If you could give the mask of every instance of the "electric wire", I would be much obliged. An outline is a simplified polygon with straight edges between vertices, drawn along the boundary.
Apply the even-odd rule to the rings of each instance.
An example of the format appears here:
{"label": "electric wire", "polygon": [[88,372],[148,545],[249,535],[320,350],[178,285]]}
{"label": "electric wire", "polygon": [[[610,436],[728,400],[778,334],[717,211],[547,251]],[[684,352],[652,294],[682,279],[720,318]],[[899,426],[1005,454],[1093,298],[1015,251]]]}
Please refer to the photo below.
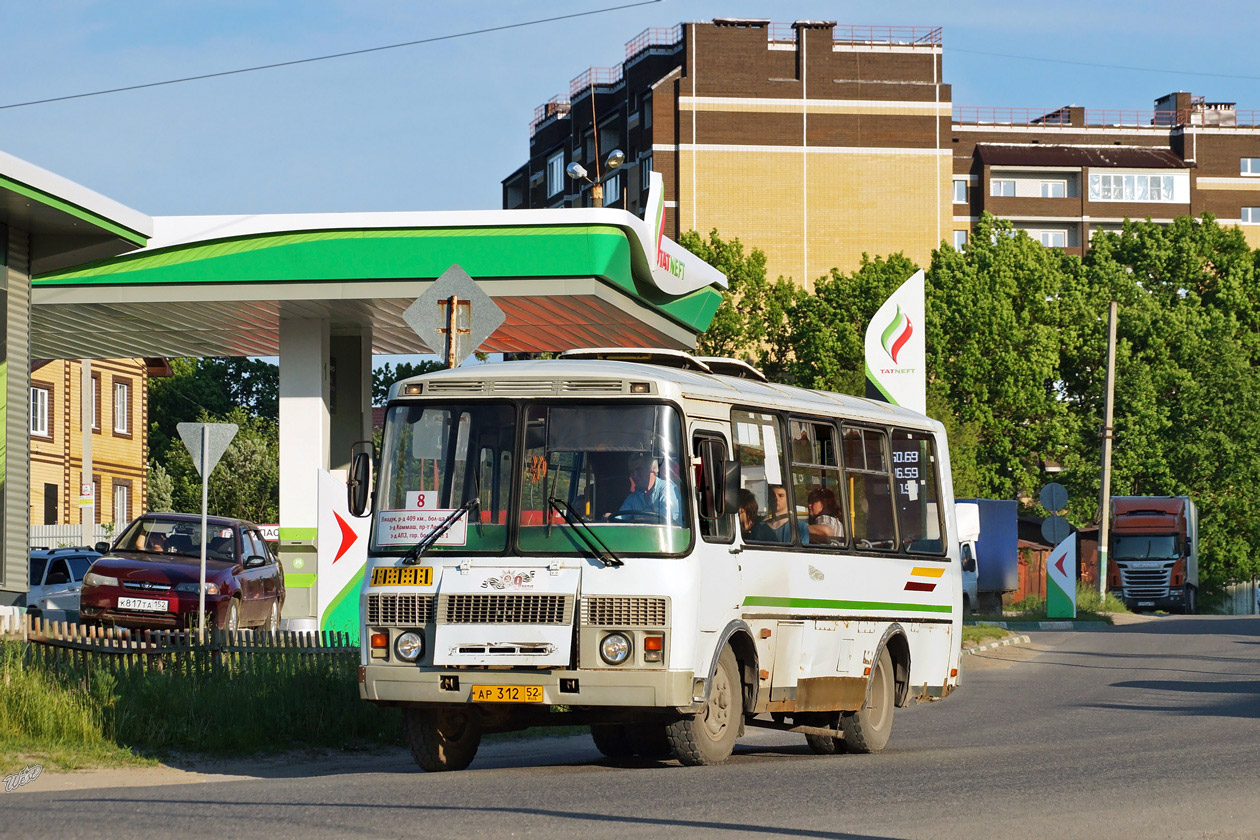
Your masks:
{"label": "electric wire", "polygon": [[663,0],[641,0],[633,3],[521,22],[393,44],[348,51],[326,55],[273,63],[128,86],[1,105],[0,110],[4,110],[118,93],[268,70],[433,43],[595,15],[663,2]]}

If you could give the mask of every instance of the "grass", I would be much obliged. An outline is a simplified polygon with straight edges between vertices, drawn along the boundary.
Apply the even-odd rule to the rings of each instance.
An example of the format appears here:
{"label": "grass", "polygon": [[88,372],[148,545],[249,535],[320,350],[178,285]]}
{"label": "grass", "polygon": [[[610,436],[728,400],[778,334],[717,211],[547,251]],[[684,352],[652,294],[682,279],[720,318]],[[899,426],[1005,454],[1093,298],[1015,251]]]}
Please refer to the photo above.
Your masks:
{"label": "grass", "polygon": [[[1112,624],[1111,613],[1130,613],[1124,603],[1109,593],[1102,597],[1097,590],[1091,587],[1077,586],[1077,612],[1075,621],[1099,621]],[[1033,622],[1051,620],[1046,611],[1046,599],[1042,596],[1030,595],[1006,608],[1001,615],[973,615],[972,619],[978,621],[1022,621]]]}
{"label": "grass", "polygon": [[978,646],[990,640],[997,640],[1012,635],[1008,630],[992,625],[964,625],[962,629],[962,643],[966,646],[969,642]]}
{"label": "grass", "polygon": [[400,722],[397,710],[379,708],[358,698],[357,654],[308,656],[293,652],[225,656],[213,663],[207,654],[167,658],[163,670],[145,667],[77,667],[45,661],[29,644],[5,641],[0,647],[0,769],[6,775],[32,763],[43,763],[47,769],[155,763],[155,757],[178,751],[220,755],[244,755],[312,746],[359,750],[399,742]]}

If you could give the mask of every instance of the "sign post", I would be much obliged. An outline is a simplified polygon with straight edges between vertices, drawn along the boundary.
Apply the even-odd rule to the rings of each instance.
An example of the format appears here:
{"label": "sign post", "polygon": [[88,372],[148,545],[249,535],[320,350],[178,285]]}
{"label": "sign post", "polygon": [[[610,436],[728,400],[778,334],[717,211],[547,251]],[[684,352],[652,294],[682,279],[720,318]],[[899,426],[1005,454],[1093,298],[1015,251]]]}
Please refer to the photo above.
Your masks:
{"label": "sign post", "polygon": [[209,475],[238,431],[237,424],[219,423],[178,423],[177,430],[202,478],[202,495],[198,627],[199,642],[204,642],[206,570],[207,552],[208,484]]}
{"label": "sign post", "polygon": [[1046,602],[1047,618],[1076,618],[1076,539],[1071,525],[1059,512],[1067,507],[1068,497],[1066,489],[1058,483],[1045,485],[1040,494],[1041,505],[1053,513],[1043,521],[1041,529],[1043,537],[1055,547],[1048,558],[1046,569]]}

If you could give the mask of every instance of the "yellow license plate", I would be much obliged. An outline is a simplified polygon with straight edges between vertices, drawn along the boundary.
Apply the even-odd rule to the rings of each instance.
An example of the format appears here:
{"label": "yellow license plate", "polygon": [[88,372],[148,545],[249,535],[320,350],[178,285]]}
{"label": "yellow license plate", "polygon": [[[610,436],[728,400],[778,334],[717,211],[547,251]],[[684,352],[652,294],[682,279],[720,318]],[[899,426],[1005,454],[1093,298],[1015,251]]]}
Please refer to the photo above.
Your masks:
{"label": "yellow license plate", "polygon": [[378,567],[373,569],[370,586],[432,586],[432,567]]}
{"label": "yellow license plate", "polygon": [[539,686],[476,686],[472,687],[471,702],[502,702],[539,703],[543,702],[543,688]]}

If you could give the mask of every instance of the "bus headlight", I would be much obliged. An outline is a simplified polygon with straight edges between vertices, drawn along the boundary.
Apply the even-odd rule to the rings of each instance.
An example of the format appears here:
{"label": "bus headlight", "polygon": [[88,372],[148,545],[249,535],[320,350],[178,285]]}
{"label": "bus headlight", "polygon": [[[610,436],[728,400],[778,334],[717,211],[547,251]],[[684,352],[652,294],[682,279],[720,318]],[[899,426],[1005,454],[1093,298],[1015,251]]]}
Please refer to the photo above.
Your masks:
{"label": "bus headlight", "polygon": [[421,631],[408,631],[400,634],[395,641],[395,651],[400,659],[409,662],[414,662],[424,653],[424,639]]}
{"label": "bus headlight", "polygon": [[601,657],[605,662],[611,665],[620,665],[628,660],[633,650],[631,640],[625,634],[618,632],[607,634],[601,641],[599,649]]}

